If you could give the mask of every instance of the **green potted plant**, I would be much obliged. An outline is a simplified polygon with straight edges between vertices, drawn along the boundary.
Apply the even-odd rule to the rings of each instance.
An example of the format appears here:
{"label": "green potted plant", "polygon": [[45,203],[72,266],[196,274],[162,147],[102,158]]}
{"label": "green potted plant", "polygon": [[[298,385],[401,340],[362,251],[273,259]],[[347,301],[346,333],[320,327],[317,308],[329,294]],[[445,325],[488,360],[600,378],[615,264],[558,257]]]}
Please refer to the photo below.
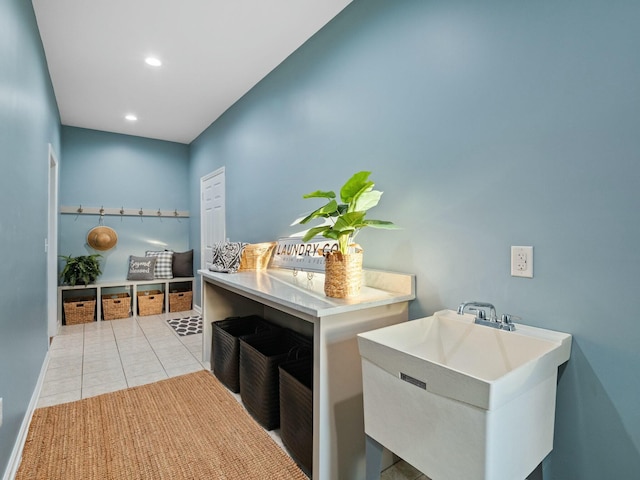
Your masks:
{"label": "green potted plant", "polygon": [[75,257],[59,255],[63,259],[67,262],[60,274],[60,278],[64,284],[73,286],[78,284],[82,284],[86,285],[94,283],[97,278],[102,273],[100,264],[98,259],[103,256],[99,254],[93,254],[91,255]]}
{"label": "green potted plant", "polygon": [[396,225],[389,221],[366,219],[367,211],[378,204],[383,192],[372,189],[376,185],[369,178],[371,171],[362,171],[353,175],[340,189],[340,204],[337,199],[334,191],[317,191],[304,195],[303,198],[323,198],[328,199],[328,203],[317,209],[302,219],[297,223],[306,224],[314,219],[323,218],[324,224],[309,229],[302,238],[305,242],[318,235],[338,241],[339,250],[325,254],[325,293],[329,296],[342,298],[357,295],[360,289],[362,273],[362,250],[355,242],[355,238],[363,228],[368,227],[387,229],[397,229]]}

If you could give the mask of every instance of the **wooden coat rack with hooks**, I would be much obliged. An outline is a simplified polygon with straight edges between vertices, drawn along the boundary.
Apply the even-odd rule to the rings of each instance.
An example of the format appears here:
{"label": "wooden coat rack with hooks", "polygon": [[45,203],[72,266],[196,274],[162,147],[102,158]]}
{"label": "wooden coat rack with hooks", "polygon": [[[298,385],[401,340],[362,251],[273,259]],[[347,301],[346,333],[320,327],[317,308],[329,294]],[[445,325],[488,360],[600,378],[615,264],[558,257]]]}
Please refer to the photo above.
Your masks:
{"label": "wooden coat rack with hooks", "polygon": [[102,216],[106,215],[117,216],[159,217],[186,218],[190,216],[188,211],[168,210],[164,209],[129,208],[121,207],[117,208],[89,207],[81,205],[77,206],[60,206],[60,214],[87,215],[98,215]]}

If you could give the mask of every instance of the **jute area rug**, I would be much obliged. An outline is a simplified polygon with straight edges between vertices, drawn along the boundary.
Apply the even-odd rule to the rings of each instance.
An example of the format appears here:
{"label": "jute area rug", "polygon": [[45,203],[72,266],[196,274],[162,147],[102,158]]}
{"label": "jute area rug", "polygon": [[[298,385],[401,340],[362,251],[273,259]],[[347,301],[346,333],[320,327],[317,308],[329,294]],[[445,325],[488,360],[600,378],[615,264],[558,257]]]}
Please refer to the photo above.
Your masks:
{"label": "jute area rug", "polygon": [[150,479],[157,480],[204,479],[257,479],[307,480],[306,476],[219,382],[211,373],[205,370],[158,382],[64,404],[37,409],[34,413],[16,480],[115,480]]}

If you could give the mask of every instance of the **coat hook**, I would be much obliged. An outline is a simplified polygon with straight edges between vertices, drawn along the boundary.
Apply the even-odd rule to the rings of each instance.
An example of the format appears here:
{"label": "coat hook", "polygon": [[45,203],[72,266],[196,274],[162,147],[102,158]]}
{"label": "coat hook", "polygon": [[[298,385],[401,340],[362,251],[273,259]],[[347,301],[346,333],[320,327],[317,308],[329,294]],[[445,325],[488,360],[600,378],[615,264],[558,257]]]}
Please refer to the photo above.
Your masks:
{"label": "coat hook", "polygon": [[141,208],[138,213],[140,216],[143,216],[144,213],[143,212],[142,208]]}
{"label": "coat hook", "polygon": [[178,217],[179,215],[179,214],[176,208],[174,211],[174,216]]}
{"label": "coat hook", "polygon": [[81,203],[79,207],[77,210],[78,213],[83,213],[83,209]]}
{"label": "coat hook", "polygon": [[120,212],[121,215],[124,215],[125,211],[124,212],[124,207],[121,207]]}
{"label": "coat hook", "polygon": [[104,213],[105,211],[103,206],[102,205],[99,211],[100,216],[104,216]]}
{"label": "coat hook", "polygon": [[157,214],[157,216],[161,216],[162,214],[160,209],[158,209]]}

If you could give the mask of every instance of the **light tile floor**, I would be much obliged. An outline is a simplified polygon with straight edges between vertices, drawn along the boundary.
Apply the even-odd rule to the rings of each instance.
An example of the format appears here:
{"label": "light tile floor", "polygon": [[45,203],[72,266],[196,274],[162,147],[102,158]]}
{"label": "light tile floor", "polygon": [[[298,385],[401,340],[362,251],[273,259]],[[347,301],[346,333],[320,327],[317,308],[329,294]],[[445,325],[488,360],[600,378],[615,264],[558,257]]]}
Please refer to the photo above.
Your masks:
{"label": "light tile floor", "polygon": [[[202,334],[195,334],[181,337],[169,326],[166,320],[197,315],[196,311],[181,312],[123,319],[62,327],[51,343],[49,363],[37,406],[42,407],[73,401],[165,379],[209,368],[209,362],[202,362]],[[400,461],[382,473],[381,480],[427,480],[429,479],[404,461]],[[284,450],[278,429],[268,433]],[[234,396],[240,401],[240,395]]]}
{"label": "light tile floor", "polygon": [[50,359],[37,407],[48,406],[76,400],[156,381],[196,371],[205,368],[201,361],[202,333],[180,337],[165,321],[170,318],[179,318],[198,314],[194,311],[147,316],[61,327],[58,335],[54,337],[50,349]]}

